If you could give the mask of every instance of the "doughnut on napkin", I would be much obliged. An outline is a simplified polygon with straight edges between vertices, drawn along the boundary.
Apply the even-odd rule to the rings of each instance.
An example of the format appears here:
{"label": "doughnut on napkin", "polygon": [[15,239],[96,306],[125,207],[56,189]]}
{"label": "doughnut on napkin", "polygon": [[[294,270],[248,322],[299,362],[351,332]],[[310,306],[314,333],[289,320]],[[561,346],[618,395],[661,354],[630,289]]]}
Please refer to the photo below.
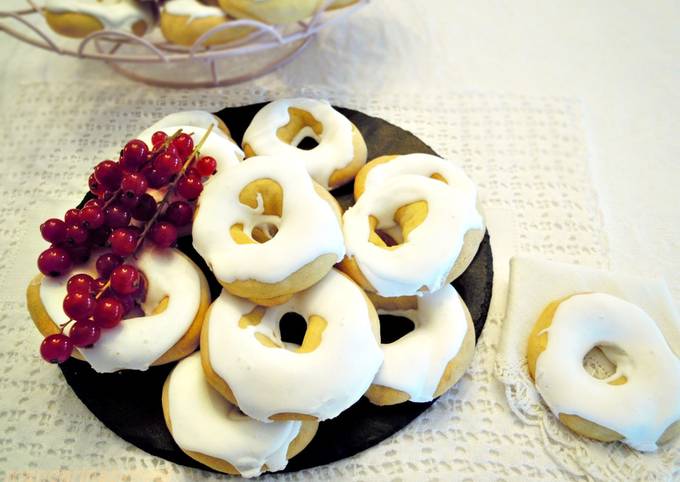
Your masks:
{"label": "doughnut on napkin", "polygon": [[553,459],[572,473],[610,481],[613,477],[627,479],[665,479],[674,475],[676,462],[680,457],[680,443],[677,439],[667,444],[654,453],[641,454],[619,443],[602,443],[580,437],[562,425],[543,403],[528,374],[526,356],[527,341],[535,322],[545,307],[551,302],[569,295],[585,292],[599,292],[613,295],[637,305],[654,319],[674,353],[680,357],[680,316],[665,282],[529,257],[513,257],[510,262],[510,279],[506,312],[496,360],[496,376],[504,385],[507,400],[514,413],[524,422],[541,428],[544,448]]}

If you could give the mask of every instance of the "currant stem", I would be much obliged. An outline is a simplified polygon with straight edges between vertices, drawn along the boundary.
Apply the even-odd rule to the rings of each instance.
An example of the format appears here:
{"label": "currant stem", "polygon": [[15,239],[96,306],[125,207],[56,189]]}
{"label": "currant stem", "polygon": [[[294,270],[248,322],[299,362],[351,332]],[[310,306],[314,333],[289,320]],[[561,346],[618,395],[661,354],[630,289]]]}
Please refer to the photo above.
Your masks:
{"label": "currant stem", "polygon": [[[173,135],[166,138],[163,143],[153,150],[152,154],[154,158],[167,147],[182,133],[182,129],[178,129]],[[118,195],[122,192],[122,188],[115,190],[109,199],[103,205],[102,209],[105,209],[118,199]],[[99,300],[102,296],[111,285],[110,278],[106,283],[95,295],[95,300]],[[76,320],[70,319],[59,325],[60,330],[60,334],[63,334],[64,329]],[[146,228],[142,236],[143,237],[148,229]],[[152,219],[151,225],[155,219]]]}
{"label": "currant stem", "polygon": [[[142,245],[148,233],[163,212],[163,208],[168,204],[170,197],[174,194],[176,185],[183,174],[196,158],[202,147],[213,129],[213,125],[211,124],[183,165],[181,170],[174,179],[168,186],[168,188],[162,199],[158,204],[156,212],[146,225],[138,240],[132,255],[134,258]],[[181,130],[176,133],[177,136]]]}

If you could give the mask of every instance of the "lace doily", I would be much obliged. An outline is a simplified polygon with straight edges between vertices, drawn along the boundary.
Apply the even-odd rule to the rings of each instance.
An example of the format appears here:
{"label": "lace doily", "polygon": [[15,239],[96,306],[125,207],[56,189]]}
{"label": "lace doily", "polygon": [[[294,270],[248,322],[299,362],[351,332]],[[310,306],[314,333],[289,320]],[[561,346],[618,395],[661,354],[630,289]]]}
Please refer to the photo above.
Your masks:
{"label": "lace doily", "polygon": [[488,215],[495,260],[496,275],[492,308],[471,368],[458,385],[403,431],[369,450],[341,462],[293,474],[265,476],[264,480],[507,480],[536,481],[572,479],[572,475],[546,454],[558,446],[546,441],[545,431],[521,422],[509,409],[503,387],[494,377],[494,362],[502,321],[508,257],[519,251],[592,266],[607,265],[606,244],[590,179],[579,104],[568,99],[470,94],[385,95],[378,92],[328,92],[314,89],[269,91],[258,89],[220,89],[209,91],[164,91],[132,86],[80,83],[76,85],[38,84],[0,96],[0,114],[13,131],[0,142],[0,167],[3,171],[0,240],[0,353],[0,373],[0,477],[85,480],[224,480],[221,476],[178,466],[144,453],[113,435],[77,400],[56,368],[40,361],[37,351],[40,339],[26,312],[23,299],[25,286],[35,271],[35,256],[45,246],[39,239],[37,225],[49,216],[59,215],[82,196],[90,169],[97,161],[115,155],[116,147],[166,113],[187,108],[219,109],[225,105],[238,105],[291,95],[315,96],[383,118],[415,133],[443,156],[457,156],[480,187]]}
{"label": "lace doily", "polygon": [[[655,320],[675,353],[680,354],[680,317],[675,309],[668,287],[662,282],[532,258],[513,258],[510,275],[511,289],[496,365],[497,378],[504,384],[507,400],[514,413],[527,424],[538,427],[552,457],[573,474],[585,474],[597,480],[669,480],[678,469],[677,464],[680,459],[680,441],[676,440],[663,445],[654,453],[640,453],[621,443],[601,443],[577,435],[560,423],[543,402],[528,374],[526,359],[526,349],[529,333],[542,310],[549,302],[566,295],[581,292],[606,292],[638,305]],[[584,366],[599,378],[611,372],[612,365],[602,353],[596,353],[586,358]]]}

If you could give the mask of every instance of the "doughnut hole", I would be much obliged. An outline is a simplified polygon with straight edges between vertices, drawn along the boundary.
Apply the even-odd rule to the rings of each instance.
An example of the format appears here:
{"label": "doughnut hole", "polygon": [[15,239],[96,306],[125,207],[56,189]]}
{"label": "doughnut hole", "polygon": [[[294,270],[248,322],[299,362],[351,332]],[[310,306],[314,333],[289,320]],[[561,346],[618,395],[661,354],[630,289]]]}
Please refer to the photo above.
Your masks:
{"label": "doughnut hole", "polygon": [[390,344],[395,342],[402,338],[409,333],[415,330],[416,326],[414,321],[406,316],[402,316],[389,314],[379,314],[381,343],[384,344]]}
{"label": "doughnut hole", "polygon": [[[323,126],[310,112],[294,107],[289,107],[288,111],[289,115],[289,122],[277,129],[277,137],[286,143],[302,149],[310,150],[300,146],[301,141],[308,138],[313,139],[317,144],[323,132]],[[311,141],[306,141],[307,145]]]}
{"label": "doughnut hole", "polygon": [[[323,317],[316,315],[311,315],[308,320],[296,312],[287,312],[279,319],[277,329],[269,336],[257,330],[254,334],[255,338],[264,346],[271,348],[281,348],[298,353],[308,353],[313,351],[320,345],[323,333],[328,323]],[[242,316],[239,322],[239,327],[243,329],[259,325],[266,311],[265,307],[257,306],[250,312]]]}
{"label": "doughnut hole", "polygon": [[297,143],[296,147],[302,150],[311,150],[315,148],[319,145],[317,140],[316,139],[312,137],[307,136],[303,138]]}
{"label": "doughnut hole", "polygon": [[278,221],[281,217],[283,205],[283,190],[280,184],[271,179],[258,179],[245,186],[239,194],[239,202],[254,209],[262,209],[262,222],[256,224],[248,233],[242,223],[235,224],[230,227],[230,233],[235,242],[241,244],[266,243],[275,237],[278,231]]}
{"label": "doughnut hole", "polygon": [[283,343],[288,344],[295,345],[299,347],[302,345],[307,329],[307,322],[304,317],[297,313],[293,312],[290,312],[283,315],[279,322],[279,328],[281,340]]}
{"label": "doughnut hole", "polygon": [[421,224],[424,222],[428,214],[428,205],[426,201],[418,201],[400,207],[395,212],[393,219],[395,224],[380,228],[378,219],[373,216],[369,217],[370,230],[369,239],[370,242],[380,247],[391,250],[396,248],[408,241],[408,235]]}
{"label": "doughnut hole", "polygon": [[612,379],[616,372],[617,366],[616,359],[626,355],[625,353],[613,346],[598,345],[594,347],[584,356],[583,363],[584,369],[594,378],[605,381],[611,385],[620,385],[626,383],[627,380],[625,376],[620,376]]}

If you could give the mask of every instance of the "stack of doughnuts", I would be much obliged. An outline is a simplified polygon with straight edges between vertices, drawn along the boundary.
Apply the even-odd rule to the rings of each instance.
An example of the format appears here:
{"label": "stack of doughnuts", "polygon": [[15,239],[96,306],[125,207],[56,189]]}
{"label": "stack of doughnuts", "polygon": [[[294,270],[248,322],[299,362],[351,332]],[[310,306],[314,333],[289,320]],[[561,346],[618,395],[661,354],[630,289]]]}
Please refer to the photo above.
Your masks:
{"label": "stack of doughnuts", "polygon": [[[475,334],[468,309],[450,282],[471,262],[484,232],[475,186],[456,163],[425,154],[383,157],[367,163],[367,146],[356,125],[325,101],[298,98],[274,101],[260,110],[243,136],[242,151],[230,139],[227,127],[208,112],[192,111],[171,114],[140,134],[139,139],[149,144],[158,133],[191,132],[197,141],[212,129],[201,146],[201,154],[215,157],[217,166],[197,200],[191,230],[193,246],[224,290],[209,306],[207,283],[199,269],[177,250],[144,250],[137,261],[148,275],[149,292],[139,320],[129,317],[92,348],[85,348],[76,353],[98,371],[138,369],[181,359],[164,384],[162,400],[166,423],[179,447],[191,457],[216,470],[248,477],[285,468],[287,461],[310,443],[320,422],[337,417],[364,396],[377,405],[432,401],[453,386],[465,372],[474,352]],[[29,308],[40,331],[55,330],[63,318],[60,304],[68,275],[55,279],[40,279],[29,287]],[[415,328],[394,342],[381,344],[380,314],[407,317]],[[330,191],[355,180],[356,204],[344,212]],[[290,314],[303,318],[307,327],[301,339],[290,339],[280,321]],[[317,146],[306,150],[300,145],[309,137]],[[173,330],[145,326],[151,320]],[[80,272],[95,268],[80,265]]]}
{"label": "stack of doughnuts", "polygon": [[190,47],[203,35],[215,28],[228,24],[209,35],[201,44],[208,46],[223,44],[245,37],[255,30],[251,25],[230,25],[235,20],[249,20],[270,24],[285,24],[298,22],[312,16],[319,10],[340,8],[353,4],[357,0],[257,0],[166,0],[162,1],[146,0],[46,0],[43,13],[48,25],[56,32],[67,37],[82,38],[102,30],[121,30],[139,36],[147,34],[158,24],[163,35],[169,43]]}
{"label": "stack of doughnuts", "polygon": [[412,154],[399,156],[383,156],[368,163],[357,174],[354,185],[355,204],[343,214],[343,226],[347,252],[339,267],[364,289],[380,313],[405,316],[414,323],[414,330],[395,342],[383,345],[385,360],[367,395],[374,404],[389,405],[409,400],[420,402],[430,401],[452,387],[462,375],[471,361],[474,349],[475,333],[467,307],[450,283],[466,269],[476,253],[485,231],[484,221],[479,211],[476,186],[456,163],[426,154]]}

